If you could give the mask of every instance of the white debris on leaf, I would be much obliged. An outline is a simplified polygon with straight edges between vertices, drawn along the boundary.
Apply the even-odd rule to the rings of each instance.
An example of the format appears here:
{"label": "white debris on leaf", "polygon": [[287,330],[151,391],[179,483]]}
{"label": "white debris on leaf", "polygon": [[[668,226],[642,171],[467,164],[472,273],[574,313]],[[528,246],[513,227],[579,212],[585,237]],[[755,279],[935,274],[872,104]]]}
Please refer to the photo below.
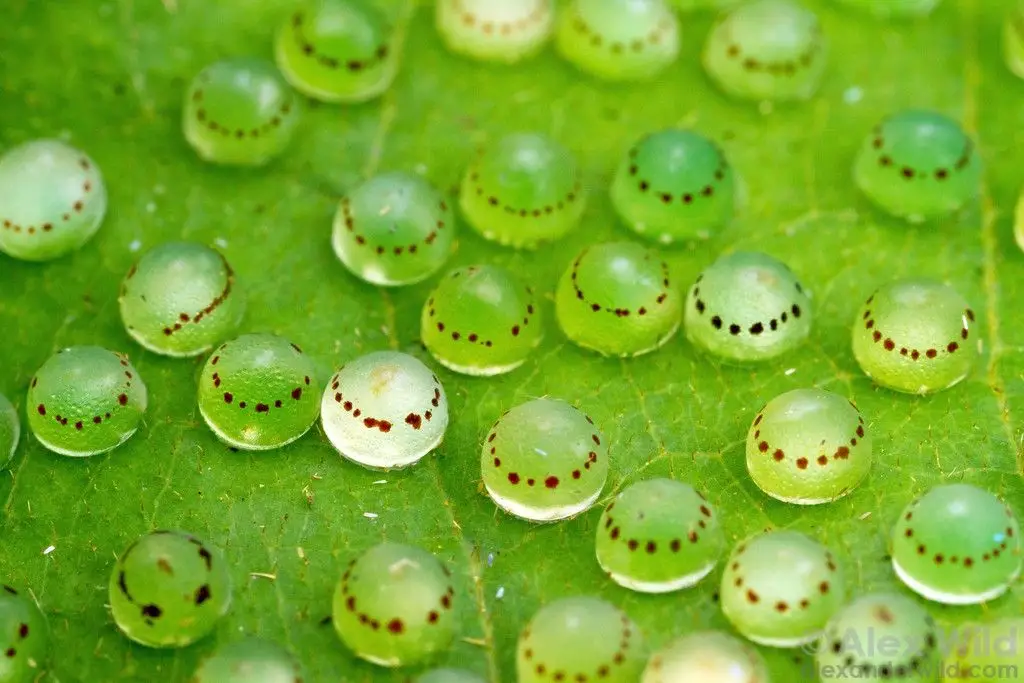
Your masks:
{"label": "white debris on leaf", "polygon": [[141,240],[135,239],[128,246],[129,250],[133,253],[139,251],[142,245]]}
{"label": "white debris on leaf", "polygon": [[214,239],[214,243],[221,248],[225,248],[228,246],[228,242],[224,238],[218,237]]}
{"label": "white debris on leaf", "polygon": [[860,102],[863,98],[863,89],[858,86],[852,86],[843,92],[843,99],[846,104],[854,104]]}
{"label": "white debris on leaf", "polygon": [[378,518],[379,515],[377,513],[369,512],[365,512],[364,511],[363,516],[370,519],[374,519]]}
{"label": "white debris on leaf", "polygon": [[56,546],[52,545],[47,546],[42,552],[43,555],[48,555],[54,551]]}
{"label": "white debris on leaf", "polygon": [[505,589],[504,586],[500,586],[497,590],[495,596],[495,598],[499,600],[503,598],[505,593]]}

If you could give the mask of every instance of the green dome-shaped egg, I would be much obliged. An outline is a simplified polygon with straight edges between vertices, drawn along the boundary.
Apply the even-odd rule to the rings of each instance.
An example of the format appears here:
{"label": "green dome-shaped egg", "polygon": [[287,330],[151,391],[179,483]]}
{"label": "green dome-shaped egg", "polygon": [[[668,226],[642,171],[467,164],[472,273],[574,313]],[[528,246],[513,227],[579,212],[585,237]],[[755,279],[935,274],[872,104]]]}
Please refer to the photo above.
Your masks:
{"label": "green dome-shaped egg", "polygon": [[447,260],[452,250],[455,230],[452,211],[441,193],[423,178],[404,172],[392,172],[378,175],[358,185],[342,198],[334,220],[332,242],[336,255],[349,271],[369,283],[384,286],[406,285],[421,281],[437,272]]}
{"label": "green dome-shaped egg", "polygon": [[286,650],[276,643],[260,638],[249,638],[221,646],[213,654],[202,661],[191,679],[192,683],[302,683],[303,678],[301,668],[295,658]]}
{"label": "green dome-shaped egg", "polygon": [[861,596],[841,609],[829,622],[818,644],[816,655],[816,668],[823,681],[828,682],[844,678],[870,683],[884,683],[891,680],[927,682],[935,681],[938,661],[939,632],[932,617],[913,600],[903,595],[888,593],[877,593]]}
{"label": "green dome-shaped egg", "polygon": [[989,492],[967,484],[950,484],[935,487],[909,505],[903,512],[892,533],[892,561],[895,572],[908,587],[929,600],[950,604],[971,604],[991,600],[1003,594],[1020,574],[1021,566],[1020,528],[1013,512],[1006,504]]}
{"label": "green dome-shaped egg", "polygon": [[565,59],[590,75],[606,80],[615,81],[642,80],[652,78],[675,60],[679,53],[680,33],[677,19],[663,0],[571,0],[560,17],[556,31],[557,48]]}
{"label": "green dome-shaped egg", "polygon": [[1004,21],[1003,30],[1003,52],[1005,61],[1009,69],[1020,78],[1024,78],[1024,1],[1018,0],[1015,7],[1009,11]]}
{"label": "green dome-shaped egg", "polygon": [[29,426],[40,443],[53,452],[69,456],[89,456],[112,450],[130,438],[138,428],[147,407],[147,390],[141,378],[126,356],[94,346],[77,346],[61,350],[47,360],[38,370],[32,380],[27,396],[26,408]]}
{"label": "green dome-shaped egg", "polygon": [[635,243],[613,242],[593,245],[581,251],[562,276],[556,294],[556,315],[562,330],[570,340],[582,347],[609,356],[637,356],[654,350],[665,344],[677,331],[680,323],[682,300],[671,282],[669,266],[652,250]]}
{"label": "green dome-shaped egg", "polygon": [[468,170],[462,182],[460,200],[462,210],[470,227],[486,238],[515,248],[533,248],[542,243],[560,238],[578,223],[585,206],[585,199],[575,161],[569,152],[549,137],[535,133],[522,133],[505,136],[486,148]]}
{"label": "green dome-shaped egg", "polygon": [[954,634],[955,639],[942,665],[947,678],[955,680],[968,680],[974,683],[1003,683],[1024,681],[1024,618],[1016,616],[983,623],[958,625]]}
{"label": "green dome-shaped egg", "polygon": [[819,636],[824,625],[843,604],[845,593],[844,576],[831,552],[819,543],[802,534],[791,531],[770,531],[752,537],[740,543],[732,553],[722,577],[720,592],[722,611],[738,632],[754,642],[767,646],[784,648],[797,647],[813,641]]}
{"label": "green dome-shaped egg", "polygon": [[191,357],[207,351],[214,345],[235,332],[244,314],[246,303],[244,294],[238,288],[232,268],[220,253],[201,244],[190,242],[173,242],[160,245],[148,252],[129,271],[122,282],[119,300],[121,318],[129,335],[145,348],[155,353],[173,357]]}
{"label": "green dome-shaped egg", "polygon": [[6,466],[13,457],[19,443],[21,432],[21,425],[19,416],[11,403],[4,395],[0,393],[0,468]]}
{"label": "green dome-shaped egg", "polygon": [[647,136],[639,141],[629,152],[618,168],[611,189],[611,197],[617,212],[627,226],[642,236],[666,244],[685,239],[705,239],[732,218],[735,202],[734,174],[722,152],[713,142],[695,132],[678,129],[667,129]]}
{"label": "green dome-shaped egg", "polygon": [[663,593],[693,586],[709,574],[721,558],[725,548],[725,539],[717,513],[704,496],[688,484],[664,478],[637,482],[619,493],[604,511],[597,528],[595,544],[598,564],[617,584],[640,592]]}
{"label": "green dome-shaped egg", "polygon": [[280,155],[291,141],[300,118],[297,98],[272,64],[261,59],[245,58],[232,58],[209,65],[195,77],[186,95],[183,117],[183,128],[186,139],[201,158],[209,162],[228,165],[261,166]]}
{"label": "green dome-shaped egg", "polygon": [[770,401],[755,418],[748,434],[746,446],[747,468],[756,485],[768,495],[784,502],[805,505],[826,503],[848,495],[868,475],[872,462],[872,444],[860,412],[849,400],[834,393],[818,389],[798,389],[783,394]]}
{"label": "green dome-shaped egg", "polygon": [[881,17],[901,18],[906,17],[920,17],[928,14],[938,5],[941,0],[837,0],[839,3],[871,13]]}
{"label": "green dome-shaped egg", "polygon": [[59,140],[42,139],[23,143],[8,150],[0,159],[0,250],[15,258],[30,261],[46,261],[62,256],[82,246],[97,232],[105,214],[107,203],[107,193],[104,181],[96,164],[83,152]]}
{"label": "green dome-shaped egg", "polygon": [[643,673],[642,683],[771,683],[767,666],[759,651],[747,643],[721,631],[702,631],[689,634],[675,639],[653,654]]}
{"label": "green dome-shaped egg", "polygon": [[982,162],[973,142],[956,122],[938,113],[920,110],[905,110],[882,121],[865,140],[855,160],[854,177],[858,186],[871,202],[887,212],[911,222],[920,222],[945,216],[959,209],[978,195],[982,176]]}
{"label": "green dome-shaped egg", "polygon": [[639,680],[648,652],[644,637],[638,626],[621,610],[599,598],[579,596],[560,599],[544,606],[532,617],[519,636],[516,659],[517,683],[547,683],[554,681],[600,680],[609,683],[634,683]]}
{"label": "green dome-shaped egg", "polygon": [[454,636],[456,625],[453,609],[455,594],[448,569],[432,554],[419,548],[393,543],[382,543],[371,548],[349,564],[336,589],[333,601],[333,623],[341,639],[358,657],[381,666],[393,667],[418,663],[448,648]]}
{"label": "green dome-shaped egg", "polygon": [[700,349],[733,361],[757,361],[770,359],[792,350],[804,342],[812,326],[812,314],[809,296],[795,275],[786,265],[770,256],[756,252],[734,252],[718,259],[699,276],[688,294],[684,315],[684,327],[689,341]]}
{"label": "green dome-shaped egg", "polygon": [[491,428],[482,446],[481,467],[484,485],[492,500],[500,507],[511,514],[532,521],[552,521],[575,515],[591,507],[599,496],[607,477],[608,467],[607,447],[604,436],[585,413],[560,400],[541,398],[517,406],[506,412]]}
{"label": "green dome-shaped egg", "polygon": [[473,265],[453,270],[443,277],[426,301],[421,314],[421,339],[434,358],[450,370],[473,376],[490,376],[510,372],[524,363],[534,348],[540,344],[543,334],[539,305],[531,288],[522,286],[506,269],[487,265]]}
{"label": "green dome-shaped egg", "polygon": [[439,33],[446,44],[452,51],[478,60],[511,63],[533,55],[540,50],[550,37],[554,22],[554,9],[552,0],[438,0],[436,7],[436,25]]}
{"label": "green dome-shaped egg", "polygon": [[407,354],[391,351],[379,351],[362,356],[345,364],[332,378],[323,395],[321,406],[321,418],[324,433],[342,456],[368,467],[390,469],[414,464],[441,443],[448,423],[447,399],[439,379],[419,360]]}
{"label": "green dome-shaped egg", "polygon": [[115,563],[109,583],[110,608],[116,625],[131,640],[150,647],[184,647],[209,634],[229,609],[231,601],[231,584],[228,565],[216,548],[187,533],[161,530],[144,535],[130,545]]}
{"label": "green dome-shaped egg", "polygon": [[198,401],[200,412],[209,427],[221,441],[233,447],[248,450],[270,450],[291,443],[306,433],[318,416],[322,389],[316,378],[316,369],[313,363],[297,346],[278,336],[266,334],[250,334],[241,336],[218,347],[206,362],[199,380]]}
{"label": "green dome-shaped egg", "polygon": [[275,56],[278,67],[293,87],[311,98],[328,102],[361,102],[379,96],[391,85],[398,68],[393,30],[386,20],[371,4],[357,0],[311,0],[291,13],[279,28],[275,41]]}
{"label": "green dome-shaped egg", "polygon": [[966,377],[979,356],[978,344],[970,338],[975,317],[967,302],[952,287],[935,281],[916,279],[896,281],[876,290],[867,300],[854,321],[852,339],[853,352],[862,370],[878,384],[901,392],[921,394],[933,393],[953,386]]}
{"label": "green dome-shaped egg", "polygon": [[10,586],[4,584],[0,590],[0,650],[3,654],[0,658],[0,683],[28,683],[40,680],[40,673],[48,656],[50,647],[50,634],[45,618],[37,605],[27,592],[21,592]]}
{"label": "green dome-shaped egg", "polygon": [[826,67],[827,47],[818,18],[814,13],[792,0],[756,0],[739,6],[721,18],[712,29],[705,43],[702,59],[707,73],[719,88],[731,96],[747,100],[774,101],[802,100],[811,97],[817,89]]}
{"label": "green dome-shaped egg", "polygon": [[414,683],[485,683],[485,679],[478,674],[462,669],[444,668],[442,669],[433,669],[422,674],[414,680]]}

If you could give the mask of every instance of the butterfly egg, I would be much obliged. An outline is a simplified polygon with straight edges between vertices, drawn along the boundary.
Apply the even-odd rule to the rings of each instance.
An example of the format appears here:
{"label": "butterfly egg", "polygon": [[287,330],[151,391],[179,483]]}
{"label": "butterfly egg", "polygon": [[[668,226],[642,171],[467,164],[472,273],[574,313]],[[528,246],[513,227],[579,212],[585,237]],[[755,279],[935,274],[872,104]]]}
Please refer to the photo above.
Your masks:
{"label": "butterfly egg", "polygon": [[717,512],[704,496],[688,484],[663,478],[637,482],[616,496],[603,513],[597,528],[595,545],[598,564],[618,584],[629,589],[649,593],[663,593],[691,587],[706,577],[720,560],[725,548],[725,540]]}
{"label": "butterfly egg", "polygon": [[21,431],[20,419],[13,405],[4,395],[0,393],[0,468],[6,466],[12,459],[19,443]]}
{"label": "butterfly egg", "polygon": [[979,355],[978,345],[970,341],[971,327],[975,320],[975,314],[964,299],[950,286],[931,280],[913,279],[893,282],[876,290],[863,305],[853,324],[852,341],[854,355],[865,374],[878,384],[897,391],[919,394],[933,393],[950,387],[965,379]]}
{"label": "butterfly egg", "polygon": [[448,421],[447,399],[439,379],[419,360],[407,354],[391,351],[382,351],[365,355],[346,364],[333,376],[324,392],[321,404],[321,417],[324,433],[343,457],[368,467],[390,469],[414,464],[439,445],[444,436]]}
{"label": "butterfly egg", "polygon": [[251,637],[221,646],[214,653],[203,660],[195,671],[191,680],[194,683],[301,683],[303,679],[301,668],[296,660],[286,649],[275,643],[264,639]]}
{"label": "butterfly egg", "polygon": [[0,665],[0,681],[7,683],[24,683],[39,680],[50,650],[50,635],[48,626],[44,616],[34,600],[26,592],[20,592],[11,586],[3,585],[0,591],[0,652],[4,653]]}
{"label": "butterfly egg", "polygon": [[436,7],[436,23],[438,31],[448,48],[457,53],[479,60],[512,63],[537,53],[551,36],[554,20],[554,9],[552,0],[438,0]]}
{"label": "butterfly egg", "polygon": [[701,350],[732,361],[760,361],[777,357],[801,345],[806,339],[812,327],[812,314],[809,295],[794,274],[786,265],[770,256],[757,252],[735,252],[719,258],[697,278],[687,297],[684,315],[684,326],[688,340]]}
{"label": "butterfly egg", "polygon": [[871,202],[886,212],[912,223],[919,223],[949,215],[974,199],[979,194],[982,172],[982,162],[973,142],[955,121],[931,111],[905,110],[886,119],[876,126],[860,148],[854,164],[854,179],[859,188]]}
{"label": "butterfly egg", "polygon": [[735,181],[733,172],[722,152],[713,142],[691,130],[668,129],[647,136],[639,141],[620,163],[612,183],[611,196],[615,208],[622,221],[640,236],[666,244],[687,239],[706,239],[731,219],[735,205]]}
{"label": "butterfly egg", "polygon": [[275,41],[275,56],[278,67],[292,86],[311,98],[327,102],[361,102],[377,97],[390,87],[398,68],[393,41],[395,37],[393,29],[385,18],[370,4],[353,0],[317,0],[295,10],[279,28]]}
{"label": "butterfly egg", "polygon": [[78,149],[58,140],[42,139],[24,143],[9,150],[0,158],[0,250],[14,258],[29,261],[44,261],[54,259],[81,247],[97,232],[105,214],[107,203],[107,193],[103,179],[95,162]]}
{"label": "butterfly egg", "polygon": [[1024,78],[1024,1],[1018,0],[1015,7],[1009,11],[1003,25],[1003,53],[1005,61],[1009,69],[1020,78]]}
{"label": "butterfly egg", "polygon": [[722,578],[720,593],[722,611],[737,631],[753,642],[770,647],[785,648],[799,647],[817,639],[826,623],[841,606],[845,595],[844,575],[830,550],[803,534],[791,531],[769,531],[751,537],[737,545],[730,556]]}
{"label": "butterfly egg", "polygon": [[27,395],[26,408],[29,426],[37,439],[44,447],[58,454],[70,456],[89,456],[110,451],[127,440],[136,432],[147,407],[147,389],[141,378],[126,356],[94,346],[76,346],[61,350],[49,358],[33,376]]}
{"label": "butterfly egg", "polygon": [[653,654],[644,671],[641,683],[769,683],[770,679],[766,663],[755,647],[722,631],[699,631],[672,640]]}
{"label": "butterfly egg", "polygon": [[[901,594],[891,593],[873,593],[858,598],[841,609],[829,622],[819,642],[815,656],[817,670],[822,672],[822,679],[827,682],[841,678],[852,678],[869,683],[881,683],[892,680],[932,681],[938,662],[939,632],[933,618],[913,600]],[[882,642],[897,644],[894,646],[879,647]]]}
{"label": "butterfly egg", "polygon": [[244,293],[239,290],[232,267],[219,252],[195,242],[173,242],[154,247],[131,267],[121,284],[119,304],[122,321],[129,335],[143,347],[155,353],[172,357],[191,357],[202,353],[235,332],[244,314],[246,303]]}
{"label": "butterfly egg", "polygon": [[638,626],[623,612],[606,601],[595,597],[577,596],[562,599],[549,603],[536,612],[520,634],[517,647],[516,666],[518,683],[548,683],[552,681],[573,681],[600,680],[609,683],[634,683],[639,680],[648,652],[644,637]]}
{"label": "butterfly egg", "polygon": [[862,414],[849,400],[834,393],[818,389],[796,389],[774,398],[757,414],[749,430],[746,445],[747,470],[757,486],[768,495],[784,502],[805,505],[823,504],[844,497],[860,484],[869,472],[872,462],[872,444]]}
{"label": "butterfly egg", "polygon": [[451,208],[438,190],[423,178],[404,172],[391,172],[375,176],[353,188],[340,202],[333,224],[332,243],[336,256],[352,274],[372,284],[383,286],[399,286],[419,282],[437,272],[447,260],[453,248],[455,224]]}
{"label": "butterfly egg", "polygon": [[562,56],[581,70],[601,79],[616,81],[642,80],[651,78],[669,66],[678,56],[680,39],[678,20],[663,0],[571,0],[560,18],[556,31],[556,44]]}
{"label": "butterfly egg", "polygon": [[474,265],[453,270],[443,277],[426,301],[421,314],[421,339],[433,357],[442,365],[455,372],[473,376],[492,376],[512,371],[524,363],[534,348],[540,344],[543,334],[539,305],[532,289],[522,285],[505,269],[487,265]]}
{"label": "butterfly egg", "polygon": [[335,590],[333,601],[333,624],[342,641],[356,656],[380,666],[393,667],[418,663],[448,648],[456,632],[456,622],[453,610],[455,592],[451,582],[451,573],[434,555],[417,547],[385,542],[371,548],[349,563]]}
{"label": "butterfly egg", "polygon": [[293,442],[306,433],[318,416],[322,387],[316,378],[317,370],[312,360],[304,354],[299,347],[278,336],[267,334],[247,334],[220,345],[207,360],[199,379],[198,398],[199,410],[208,426],[220,440],[231,447],[254,451],[275,449]]}
{"label": "butterfly egg", "polygon": [[487,239],[515,248],[534,248],[540,244],[558,239],[578,224],[585,205],[585,197],[575,160],[569,152],[548,136],[536,133],[521,133],[505,136],[484,149],[468,170],[461,185],[460,196],[461,209],[470,227]]}
{"label": "butterfly egg", "polygon": [[183,114],[183,129],[186,140],[203,160],[218,164],[244,166],[262,166],[283,152],[293,137],[300,118],[298,99],[271,63],[254,58],[232,58],[209,65],[195,77],[186,95]]}
{"label": "butterfly egg", "polygon": [[792,0],[756,0],[739,6],[720,19],[712,29],[705,43],[702,58],[705,70],[718,87],[730,96],[747,100],[766,101],[808,100],[817,90],[826,67],[827,57],[827,44],[818,19],[814,13]]}
{"label": "butterfly egg", "polygon": [[892,563],[895,572],[907,586],[927,599],[942,603],[958,605],[985,602],[1001,596],[1018,577],[1021,569],[1020,529],[1013,511],[1002,501],[988,491],[966,484],[949,484],[935,487],[906,507],[892,532]]}
{"label": "butterfly egg", "polygon": [[425,672],[415,679],[413,683],[485,683],[484,678],[477,674],[463,669],[444,668],[442,669],[433,669]]}
{"label": "butterfly egg", "polygon": [[219,550],[193,535],[178,531],[159,530],[140,537],[123,552],[114,565],[109,584],[109,600],[111,612],[117,627],[132,641],[153,648],[184,647],[211,633],[230,607],[232,590],[228,566]]}
{"label": "butterfly egg", "polygon": [[871,13],[879,17],[890,18],[918,17],[927,15],[938,5],[941,0],[837,0],[842,4]]}
{"label": "butterfly egg", "polygon": [[680,323],[682,301],[672,283],[669,266],[652,250],[639,244],[624,242],[594,244],[580,252],[561,277],[556,294],[556,316],[565,336],[578,345],[607,356],[631,357],[654,351],[666,343],[677,331]]}
{"label": "butterfly egg", "polygon": [[493,425],[482,445],[481,468],[484,485],[492,500],[506,512],[527,520],[544,522],[567,518],[590,508],[599,496],[607,477],[609,463],[605,438],[589,417],[578,409],[560,400],[541,398],[513,407]]}
{"label": "butterfly egg", "polygon": [[1024,681],[1024,617],[1014,616],[985,622],[959,625],[953,635],[952,643],[944,648],[944,658],[942,669],[950,680],[974,680],[983,683],[998,683],[1002,681]]}

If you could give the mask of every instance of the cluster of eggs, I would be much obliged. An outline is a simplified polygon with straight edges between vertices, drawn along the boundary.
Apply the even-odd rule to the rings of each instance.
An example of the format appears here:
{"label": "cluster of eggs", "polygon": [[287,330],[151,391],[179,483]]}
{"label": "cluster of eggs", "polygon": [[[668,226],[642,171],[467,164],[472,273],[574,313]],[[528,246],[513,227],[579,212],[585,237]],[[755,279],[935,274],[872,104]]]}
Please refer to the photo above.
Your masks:
{"label": "cluster of eggs", "polygon": [[[319,418],[327,438],[343,457],[367,468],[411,467],[441,443],[449,421],[446,395],[438,376],[414,356],[396,352],[367,353],[342,367],[325,383],[299,346],[272,334],[235,335],[245,312],[245,298],[225,257],[195,243],[168,243],[149,251],[125,276],[118,301],[126,331],[146,350],[176,358],[209,354],[198,383],[198,409],[215,436],[235,449],[274,450],[302,437]],[[786,265],[761,252],[727,253],[698,275],[684,296],[673,285],[668,265],[647,245],[614,242],[588,246],[573,259],[557,284],[554,313],[567,339],[605,356],[629,357],[659,349],[682,327],[694,347],[732,363],[772,359],[799,346],[812,330],[812,297]],[[326,102],[359,102],[381,95],[396,77],[398,45],[388,21],[365,4],[332,0],[293,12],[275,35],[276,68],[258,59],[233,58],[206,67],[190,85],[184,105],[183,134],[200,157],[213,163],[260,166],[283,153],[301,122],[301,101],[291,90]],[[726,559],[719,592],[723,612],[737,632],[754,643],[786,649],[816,642],[820,669],[873,671],[874,680],[905,678],[938,662],[938,626],[920,605],[900,595],[869,594],[848,602],[843,570],[828,547],[796,531],[768,531],[741,541]],[[679,55],[679,25],[670,7],[735,6],[734,0],[571,0],[559,15],[550,0],[438,0],[437,30],[451,50],[479,59],[512,62],[532,56],[553,36],[562,57],[599,79],[634,80],[655,76]],[[571,597],[547,604],[521,631],[516,656],[518,680],[768,681],[768,670],[756,648],[723,632],[690,633],[651,654],[638,626],[620,609],[593,597]],[[892,569],[909,588],[927,600],[970,605],[1000,597],[1020,572],[1020,531],[1013,511],[993,494],[966,484],[937,486],[907,506],[891,532]],[[591,509],[605,488],[609,465],[608,440],[582,409],[545,397],[516,406],[500,417],[481,441],[483,487],[498,507],[524,520],[549,523]],[[447,648],[455,635],[453,580],[445,564],[422,548],[383,542],[350,561],[337,585],[332,606],[334,628],[354,654],[385,667],[418,663]],[[664,593],[696,586],[723,561],[727,543],[715,505],[689,483],[650,478],[614,495],[596,525],[595,560],[612,581],[635,592]],[[745,444],[748,473],[762,492],[799,506],[828,503],[850,493],[869,473],[873,455],[865,418],[848,399],[817,388],[778,395],[756,414]],[[609,194],[622,223],[643,239],[664,245],[708,237],[730,221],[738,206],[739,180],[717,143],[691,130],[669,129],[639,138],[615,170]],[[220,550],[185,532],[156,531],[135,541],[115,562],[109,585],[111,614],[125,636],[150,647],[183,647],[210,633],[231,606],[231,581]],[[920,395],[948,388],[966,377],[979,351],[969,337],[975,314],[954,288],[927,280],[886,284],[868,297],[853,326],[852,345],[861,368],[881,386]],[[515,134],[484,148],[465,173],[457,201],[463,220],[482,237],[513,248],[532,249],[566,235],[581,219],[587,197],[572,154],[544,134]],[[342,197],[331,232],[335,255],[353,275],[378,286],[407,286],[439,273],[454,247],[455,211],[441,192],[417,175],[395,171],[365,180]],[[910,110],[886,118],[867,137],[852,166],[856,185],[880,209],[914,223],[955,212],[977,194],[982,164],[971,140],[956,123],[934,112]],[[106,212],[107,190],[95,161],[66,143],[43,139],[18,146],[0,159],[0,250],[15,258],[44,262],[80,247],[96,233]],[[421,319],[422,342],[436,361],[454,372],[484,376],[516,370],[541,341],[541,305],[534,292],[502,268],[477,264],[448,272],[425,301]],[[136,433],[147,407],[146,385],[125,355],[83,345],[56,353],[34,374],[27,397],[29,425],[40,444],[65,456],[87,456],[112,450]],[[724,13],[708,35],[701,58],[711,81],[733,97],[758,101],[805,99],[814,93],[826,67],[827,44],[815,15],[790,0],[755,0]],[[0,596],[0,645],[7,645],[1,680],[28,680],[47,653],[47,625],[34,600],[6,586]],[[195,682],[299,681],[302,668],[286,650],[252,638],[224,646],[198,666]],[[1006,21],[1004,48],[1009,67],[1024,78],[1023,6]],[[939,0],[841,0],[881,14],[925,14]],[[848,651],[849,634],[917,643],[897,656]],[[0,395],[0,458],[13,456],[21,424],[8,400]],[[475,673],[436,669],[419,677],[419,683],[474,683]],[[969,637],[955,655],[966,665],[984,659]],[[1005,620],[992,627],[1016,634],[1017,621]]]}

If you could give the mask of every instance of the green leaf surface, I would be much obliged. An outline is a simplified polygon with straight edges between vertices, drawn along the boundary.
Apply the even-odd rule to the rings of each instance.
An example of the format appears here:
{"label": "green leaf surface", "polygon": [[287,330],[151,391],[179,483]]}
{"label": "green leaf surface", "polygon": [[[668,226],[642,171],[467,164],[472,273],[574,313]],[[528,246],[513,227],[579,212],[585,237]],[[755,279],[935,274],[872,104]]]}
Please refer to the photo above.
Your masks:
{"label": "green leaf surface", "polygon": [[[696,484],[720,507],[730,540],[769,527],[802,530],[832,546],[850,575],[851,594],[901,588],[888,565],[886,536],[902,505],[937,482],[966,481],[990,488],[1024,513],[1021,442],[1024,408],[1024,255],[1013,245],[1011,225],[1024,139],[1024,83],[1006,71],[999,56],[1000,23],[1009,3],[993,0],[946,0],[928,20],[884,24],[825,0],[807,1],[819,12],[832,46],[828,76],[813,101],[768,112],[723,98],[704,77],[697,57],[711,17],[685,17],[681,59],[654,83],[612,86],[584,77],[549,51],[515,68],[481,65],[447,54],[433,28],[431,8],[400,0],[380,0],[406,36],[397,83],[381,100],[352,108],[309,104],[298,138],[285,157],[261,172],[227,170],[200,163],[180,135],[181,104],[188,79],[215,58],[249,54],[271,57],[271,34],[293,3],[282,0],[63,0],[5,0],[0,18],[0,149],[44,135],[65,137],[99,162],[110,189],[110,210],[98,237],[74,255],[41,266],[0,257],[0,389],[22,410],[31,375],[53,351],[72,344],[96,344],[128,353],[150,389],[151,405],[140,434],[111,454],[84,459],[57,457],[27,435],[0,483],[0,578],[32,590],[49,617],[54,641],[49,681],[187,681],[199,658],[245,633],[276,639],[298,653],[312,681],[402,681],[408,676],[355,661],[325,622],[335,583],[349,557],[381,539],[416,543],[436,553],[456,570],[461,638],[439,662],[464,666],[502,682],[514,680],[515,637],[527,619],[544,602],[572,594],[599,594],[627,610],[655,645],[693,629],[728,627],[715,602],[718,572],[695,589],[662,597],[630,593],[605,579],[592,554],[599,508],[563,523],[535,527],[498,512],[480,486],[479,443],[494,420],[512,405],[544,394],[585,406],[609,439],[612,466],[607,495],[640,478],[667,475]],[[329,245],[330,222],[341,191],[380,169],[415,169],[446,190],[455,187],[476,146],[512,129],[547,131],[579,155],[591,199],[580,229],[536,254],[503,250],[462,229],[451,266],[488,262],[512,268],[544,295],[547,339],[526,367],[496,379],[471,379],[440,370],[454,416],[443,448],[406,472],[370,472],[340,459],[317,429],[281,451],[251,455],[226,449],[207,430],[195,406],[195,381],[202,362],[164,359],[134,346],[120,324],[116,299],[120,280],[140,252],[166,240],[185,238],[221,246],[251,298],[244,330],[278,332],[304,347],[324,373],[361,353],[390,347],[428,359],[418,340],[419,309],[433,282],[388,292],[357,282],[335,259]],[[620,155],[644,132],[675,124],[690,125],[721,141],[746,185],[748,201],[734,224],[710,242],[665,252],[681,288],[726,248],[754,248],[785,259],[814,293],[818,324],[806,346],[776,362],[738,369],[700,356],[679,336],[656,354],[629,361],[599,359],[567,343],[558,330],[551,301],[557,278],[580,248],[595,241],[630,237],[614,216],[605,190]],[[930,398],[911,397],[876,388],[859,370],[850,351],[850,328],[858,306],[874,288],[894,277],[934,276],[957,286],[978,313],[984,356],[967,382]],[[868,481],[844,501],[808,509],[773,502],[745,474],[744,441],[750,421],[764,402],[787,389],[820,386],[855,399],[874,434],[877,462]],[[233,567],[234,609],[212,638],[180,651],[155,651],[131,644],[115,629],[105,604],[112,561],[137,535],[157,527],[187,528],[223,548]],[[912,228],[874,212],[851,184],[852,156],[881,116],[905,106],[931,107],[959,119],[979,141],[987,167],[983,199],[962,217]],[[983,608],[928,608],[944,624],[1023,611],[1024,589],[1017,583],[1009,595]],[[808,655],[764,650],[777,681],[814,680]]]}

